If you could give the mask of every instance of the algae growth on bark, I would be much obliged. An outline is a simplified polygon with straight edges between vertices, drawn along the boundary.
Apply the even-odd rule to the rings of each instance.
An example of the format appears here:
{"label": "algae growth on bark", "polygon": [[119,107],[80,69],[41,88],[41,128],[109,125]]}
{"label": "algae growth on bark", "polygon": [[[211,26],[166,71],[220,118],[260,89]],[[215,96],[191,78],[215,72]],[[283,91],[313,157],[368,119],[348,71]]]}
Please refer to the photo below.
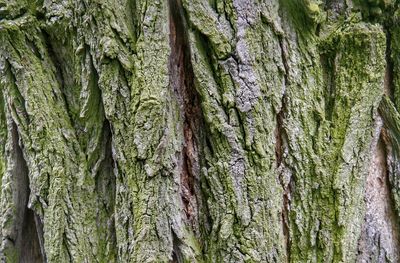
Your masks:
{"label": "algae growth on bark", "polygon": [[0,257],[2,262],[355,262],[400,262],[400,3],[396,0],[35,0],[0,0]]}

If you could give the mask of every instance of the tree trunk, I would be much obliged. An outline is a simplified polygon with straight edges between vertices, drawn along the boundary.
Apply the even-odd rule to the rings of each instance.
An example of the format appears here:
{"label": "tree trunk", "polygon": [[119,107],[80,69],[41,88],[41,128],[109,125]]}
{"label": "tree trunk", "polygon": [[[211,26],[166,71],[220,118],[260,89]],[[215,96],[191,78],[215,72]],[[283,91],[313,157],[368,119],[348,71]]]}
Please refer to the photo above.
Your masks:
{"label": "tree trunk", "polygon": [[400,262],[400,9],[396,0],[207,0],[52,0],[0,0],[0,134],[2,149],[0,153],[1,194],[0,200],[1,260],[8,262]]}

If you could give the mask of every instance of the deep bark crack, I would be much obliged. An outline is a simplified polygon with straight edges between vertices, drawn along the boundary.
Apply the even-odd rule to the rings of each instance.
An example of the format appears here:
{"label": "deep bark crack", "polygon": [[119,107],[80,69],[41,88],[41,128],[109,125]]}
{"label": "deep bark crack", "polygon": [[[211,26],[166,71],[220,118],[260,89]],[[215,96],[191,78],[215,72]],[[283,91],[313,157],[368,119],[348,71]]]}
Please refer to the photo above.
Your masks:
{"label": "deep bark crack", "polygon": [[366,212],[360,238],[358,242],[358,253],[357,262],[363,262],[368,259],[380,262],[390,258],[392,262],[396,262],[400,259],[399,242],[399,221],[396,214],[393,200],[391,194],[389,178],[389,172],[387,142],[385,142],[385,129],[382,129],[373,151],[373,155],[369,169],[369,173],[366,179],[365,196],[366,208]]}
{"label": "deep bark crack", "polygon": [[44,262],[45,258],[43,244],[40,240],[43,240],[43,236],[37,236],[43,233],[41,224],[37,224],[37,220],[35,220],[36,215],[34,211],[27,207],[30,193],[28,172],[28,168],[21,149],[17,125],[13,122],[11,127],[12,145],[12,153],[14,162],[12,171],[13,175],[13,182],[15,194],[15,201],[16,211],[13,231],[10,237],[10,239],[14,241],[14,247],[19,256],[19,262]]}
{"label": "deep bark crack", "polygon": [[[202,196],[200,188],[200,142],[202,138],[203,119],[199,95],[195,88],[193,68],[191,62],[191,56],[184,12],[182,4],[180,0],[169,0],[170,22],[170,42],[171,52],[169,61],[170,84],[179,105],[183,131],[184,141],[180,157],[180,193],[183,205],[183,209],[186,219],[194,231],[198,233],[199,215],[199,207],[202,202]],[[174,234],[174,249],[173,254],[174,262],[179,262],[180,248],[177,235]]]}
{"label": "deep bark crack", "polygon": [[179,104],[183,121],[183,126],[184,144],[181,157],[181,186],[182,190],[181,194],[185,207],[185,212],[188,220],[191,221],[193,214],[191,203],[194,193],[194,167],[198,161],[197,150],[197,138],[195,132],[198,128],[199,124],[198,120],[200,112],[198,100],[198,96],[194,89],[192,65],[191,67],[190,57],[186,33],[184,28],[184,24],[181,4],[179,0],[170,0],[170,43],[171,47],[170,64],[170,81]]}
{"label": "deep bark crack", "polygon": [[[114,173],[115,167],[115,161],[112,152],[112,137],[111,126],[108,120],[105,120],[103,126],[103,131],[101,147],[103,152],[101,157],[101,163],[96,175],[96,190],[98,194],[98,204],[100,208],[97,215],[97,224],[102,226],[107,233],[101,233],[107,240],[107,249],[109,249],[110,253],[115,256],[114,252],[117,251],[117,245],[115,224],[115,220],[114,216],[115,212],[116,186],[116,177]],[[100,212],[103,210],[104,214]]]}
{"label": "deep bark crack", "polygon": [[[279,176],[279,180],[283,190],[282,221],[283,234],[285,238],[285,242],[287,257],[287,262],[290,262],[290,237],[289,220],[290,200],[291,190],[290,186],[291,182],[290,183],[291,178],[285,180],[283,172],[284,170],[283,164],[283,160],[285,132],[283,125],[284,125],[284,116],[286,109],[286,102],[285,104],[286,97],[285,90],[281,100],[280,109],[276,116],[276,122],[275,136],[276,142],[275,146],[276,164],[278,170]],[[287,59],[287,53],[285,49],[283,37],[279,36],[279,43],[281,50],[281,57],[284,68],[284,83],[286,88],[290,84],[289,75],[289,65]]]}

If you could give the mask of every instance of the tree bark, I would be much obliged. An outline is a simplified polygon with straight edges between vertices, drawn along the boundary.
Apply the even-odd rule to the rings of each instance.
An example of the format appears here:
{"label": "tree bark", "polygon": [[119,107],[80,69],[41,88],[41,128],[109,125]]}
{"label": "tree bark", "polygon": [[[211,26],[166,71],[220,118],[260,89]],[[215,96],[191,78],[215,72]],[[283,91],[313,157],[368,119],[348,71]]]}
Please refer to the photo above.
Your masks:
{"label": "tree bark", "polygon": [[77,0],[0,0],[0,138],[1,142],[0,161],[1,190],[0,199],[0,254],[2,262],[400,262],[400,21],[398,1],[384,0],[365,1],[347,0],[109,0],[99,1]]}

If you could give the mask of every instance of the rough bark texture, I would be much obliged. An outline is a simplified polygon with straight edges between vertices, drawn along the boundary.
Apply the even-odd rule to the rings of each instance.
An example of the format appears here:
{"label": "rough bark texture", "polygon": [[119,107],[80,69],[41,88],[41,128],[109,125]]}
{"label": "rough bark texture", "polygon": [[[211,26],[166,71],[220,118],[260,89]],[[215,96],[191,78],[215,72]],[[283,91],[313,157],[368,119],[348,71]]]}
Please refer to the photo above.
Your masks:
{"label": "rough bark texture", "polygon": [[0,187],[0,257],[6,262],[400,262],[400,9],[396,0],[151,0],[0,0]]}

